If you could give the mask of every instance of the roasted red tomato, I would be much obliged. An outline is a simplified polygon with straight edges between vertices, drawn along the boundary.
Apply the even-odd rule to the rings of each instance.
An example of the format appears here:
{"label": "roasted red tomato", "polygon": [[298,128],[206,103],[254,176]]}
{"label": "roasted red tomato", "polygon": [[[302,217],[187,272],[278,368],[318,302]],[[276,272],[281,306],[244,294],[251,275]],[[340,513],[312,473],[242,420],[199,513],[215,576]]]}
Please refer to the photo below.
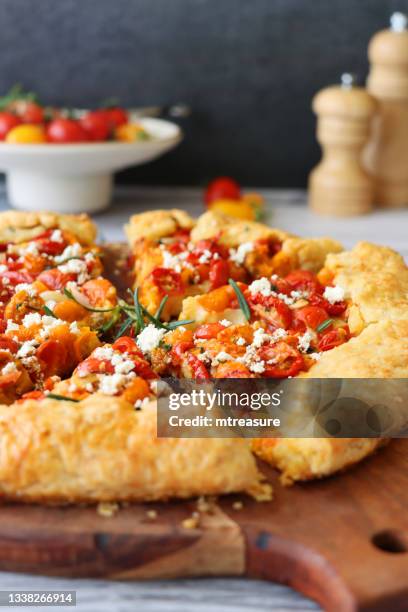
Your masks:
{"label": "roasted red tomato", "polygon": [[0,274],[0,278],[4,279],[7,278],[10,285],[14,286],[18,284],[27,283],[31,283],[35,280],[33,276],[27,272],[22,270],[18,271],[8,270]]}
{"label": "roasted red tomato", "polygon": [[304,368],[304,359],[297,349],[284,342],[277,342],[276,344],[270,345],[263,345],[258,351],[258,355],[265,363],[265,370],[263,374],[264,376],[274,378],[285,378],[291,376],[295,376]]}
{"label": "roasted red tomato", "polygon": [[297,270],[288,274],[284,279],[292,286],[292,290],[300,290],[307,291],[313,293],[323,293],[324,288],[318,281],[313,273],[305,270]]}
{"label": "roasted red tomato", "polygon": [[209,272],[210,288],[212,290],[227,284],[230,274],[230,270],[228,262],[222,259],[218,259],[211,263]]}
{"label": "roasted red tomato", "polygon": [[34,102],[27,101],[23,101],[19,108],[18,113],[23,122],[29,124],[42,124],[44,121],[44,109],[38,104]]}
{"label": "roasted red tomato", "polygon": [[270,325],[275,328],[289,329],[292,321],[292,310],[281,300],[274,296],[264,296],[260,294],[251,295],[248,291],[247,299],[253,311]]}
{"label": "roasted red tomato", "polygon": [[327,311],[329,315],[337,317],[343,314],[347,307],[347,303],[344,301],[334,302],[336,303],[332,304],[322,296],[318,294],[313,294],[308,298],[311,305],[319,306],[319,307],[323,308]]}
{"label": "roasted red tomato", "polygon": [[320,339],[318,343],[318,351],[325,351],[329,350],[346,342],[349,338],[349,333],[347,325],[345,328],[339,328],[328,332],[323,335]]}
{"label": "roasted red tomato", "polygon": [[40,252],[49,255],[57,255],[61,254],[64,250],[66,246],[66,242],[64,240],[58,241],[51,240],[53,230],[50,230],[35,238],[35,241]]}
{"label": "roasted red tomato", "polygon": [[201,325],[195,330],[194,336],[196,339],[205,340],[216,338],[218,334],[226,328],[220,323],[216,322],[217,323],[210,323]]}
{"label": "roasted red tomato", "polygon": [[239,200],[241,196],[241,190],[239,184],[233,179],[229,177],[218,177],[209,183],[204,194],[204,199],[207,206],[212,202],[219,199],[224,199]]}
{"label": "roasted red tomato", "polygon": [[97,111],[89,111],[80,119],[80,123],[90,141],[105,141],[108,139],[111,132],[111,126],[107,112],[103,110],[99,110]]}
{"label": "roasted red tomato", "polygon": [[206,367],[200,359],[195,355],[190,353],[187,357],[187,363],[191,369],[193,378],[200,380],[203,379],[209,379],[210,377]]}
{"label": "roasted red tomato", "polygon": [[57,118],[50,122],[47,128],[47,140],[52,143],[58,144],[77,143],[85,142],[88,140],[87,135],[81,124],[77,120],[62,118]]}
{"label": "roasted red tomato", "polygon": [[153,282],[156,285],[163,295],[181,295],[184,291],[184,284],[180,274],[171,269],[162,267],[156,267],[151,274]]}
{"label": "roasted red tomato", "polygon": [[20,118],[12,113],[8,112],[0,112],[0,140],[3,141],[11,129],[21,124],[22,123]]}
{"label": "roasted red tomato", "polygon": [[174,365],[180,365],[184,354],[185,353],[194,346],[193,342],[184,341],[180,341],[175,343],[172,347],[170,353],[171,358]]}
{"label": "roasted red tomato", "polygon": [[329,318],[327,311],[320,307],[316,306],[306,306],[296,310],[295,313],[295,321],[304,323],[305,326],[309,328],[314,330]]}
{"label": "roasted red tomato", "polygon": [[78,365],[76,369],[76,373],[80,376],[85,376],[88,374],[114,374],[114,367],[111,362],[107,359],[99,359],[91,356]]}
{"label": "roasted red tomato", "polygon": [[0,350],[7,350],[14,354],[18,351],[19,346],[17,342],[7,336],[2,334],[1,336],[0,334]]}
{"label": "roasted red tomato", "polygon": [[122,336],[113,343],[112,348],[119,351],[123,353],[136,354],[142,357],[142,354],[136,343],[134,339],[128,336]]}
{"label": "roasted red tomato", "polygon": [[65,370],[68,362],[68,356],[66,347],[59,340],[47,340],[39,346],[36,352],[36,356],[43,366],[44,375],[47,377],[60,373]]}
{"label": "roasted red tomato", "polygon": [[[75,280],[75,274],[66,274],[57,269],[51,269],[43,271],[39,274],[38,279],[39,280],[46,285],[48,289],[54,290],[58,290],[62,289],[66,286],[68,282]],[[21,282],[29,282],[27,281],[18,281]]]}

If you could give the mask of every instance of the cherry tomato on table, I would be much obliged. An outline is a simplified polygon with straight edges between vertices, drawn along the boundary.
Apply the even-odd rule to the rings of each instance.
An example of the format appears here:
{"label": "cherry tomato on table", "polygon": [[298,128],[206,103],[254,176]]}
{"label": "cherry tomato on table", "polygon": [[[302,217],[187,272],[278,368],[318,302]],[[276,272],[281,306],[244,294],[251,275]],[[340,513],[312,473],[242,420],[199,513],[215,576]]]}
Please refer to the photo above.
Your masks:
{"label": "cherry tomato on table", "polygon": [[34,102],[26,101],[20,101],[16,106],[16,111],[23,122],[23,123],[36,124],[38,125],[44,123],[44,109],[38,104]]}
{"label": "cherry tomato on table", "polygon": [[209,206],[213,201],[222,199],[233,200],[239,200],[241,196],[241,190],[239,184],[233,179],[229,177],[220,177],[210,182],[207,187],[204,194],[204,199],[207,206]]}
{"label": "cherry tomato on table", "polygon": [[103,110],[107,117],[109,125],[112,130],[124,124],[128,123],[129,117],[128,119],[128,114],[123,108],[119,107],[110,107],[112,108],[107,108]]}
{"label": "cherry tomato on table", "polygon": [[15,115],[9,112],[0,112],[0,140],[4,140],[7,135],[11,129],[21,124],[21,119]]}
{"label": "cherry tomato on table", "polygon": [[85,142],[88,140],[86,132],[80,123],[76,120],[63,118],[58,118],[50,122],[47,128],[47,137],[48,141],[56,144],[75,143]]}

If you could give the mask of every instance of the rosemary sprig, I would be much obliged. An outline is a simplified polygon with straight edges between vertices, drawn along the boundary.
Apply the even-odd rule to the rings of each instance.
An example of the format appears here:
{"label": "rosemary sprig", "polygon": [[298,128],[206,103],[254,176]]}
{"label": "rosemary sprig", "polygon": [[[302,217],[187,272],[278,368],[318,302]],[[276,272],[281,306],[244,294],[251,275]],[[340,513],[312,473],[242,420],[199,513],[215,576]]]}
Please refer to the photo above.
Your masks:
{"label": "rosemary sprig", "polygon": [[165,295],[161,301],[161,302],[154,316],[156,317],[154,318],[160,319],[161,316],[164,308],[168,300],[169,295]]}
{"label": "rosemary sprig", "polygon": [[238,300],[239,305],[244,315],[246,320],[249,321],[251,317],[251,314],[250,309],[246,300],[242,292],[237,284],[233,279],[229,279],[229,283],[230,285],[234,290]]}
{"label": "rosemary sprig", "polygon": [[74,399],[66,396],[52,393],[50,393],[46,396],[47,400],[49,398],[55,399],[61,401],[69,401],[77,403],[81,400]]}
{"label": "rosemary sprig", "polygon": [[77,299],[74,296],[67,288],[64,288],[64,294],[71,299],[87,310],[93,312],[110,312],[114,311],[117,307],[117,306],[111,308],[105,309],[99,309],[87,306],[83,304]]}
{"label": "rosemary sprig", "polygon": [[45,305],[44,304],[43,309],[46,315],[50,316],[54,318],[58,318],[53,312],[50,308]]}
{"label": "rosemary sprig", "polygon": [[316,331],[319,333],[323,331],[327,328],[333,323],[333,319],[329,318],[324,321],[318,326],[317,325]]}

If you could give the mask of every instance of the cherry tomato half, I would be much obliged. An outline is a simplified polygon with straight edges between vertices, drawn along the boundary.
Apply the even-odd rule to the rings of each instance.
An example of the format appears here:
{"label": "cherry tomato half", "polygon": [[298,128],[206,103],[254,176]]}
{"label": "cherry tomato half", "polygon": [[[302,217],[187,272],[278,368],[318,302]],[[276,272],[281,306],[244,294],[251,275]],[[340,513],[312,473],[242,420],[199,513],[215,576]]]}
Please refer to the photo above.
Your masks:
{"label": "cherry tomato half", "polygon": [[329,318],[328,314],[326,310],[320,307],[316,306],[306,306],[302,308],[295,311],[295,316],[296,320],[302,322],[309,328],[316,330],[316,328]]}
{"label": "cherry tomato half", "polygon": [[38,104],[34,102],[27,101],[23,101],[20,106],[17,107],[17,111],[23,123],[36,124],[38,125],[44,123],[44,111],[42,107]]}
{"label": "cherry tomato half", "polygon": [[305,270],[295,270],[287,275],[285,279],[292,287],[294,290],[298,290],[309,291],[315,293],[323,293],[323,287],[318,281],[316,277],[312,272]]}
{"label": "cherry tomato half", "polygon": [[228,262],[219,258],[211,263],[209,272],[210,288],[212,290],[224,285],[228,284],[228,280],[230,275],[230,271]]}
{"label": "cherry tomato half", "polygon": [[204,194],[204,201],[208,207],[213,201],[220,199],[239,200],[241,196],[241,190],[239,184],[233,179],[229,177],[218,177],[209,183]]}
{"label": "cherry tomato half", "polygon": [[101,141],[106,141],[109,137],[111,130],[109,118],[107,112],[103,110],[97,111],[89,111],[81,118],[80,123],[88,138],[88,140],[96,142]]}
{"label": "cherry tomato half", "polygon": [[50,122],[47,128],[47,138],[49,142],[57,144],[75,143],[84,142],[88,140],[86,132],[78,121],[72,119],[58,118]]}
{"label": "cherry tomato half", "polygon": [[21,124],[21,119],[15,115],[9,112],[0,112],[0,140],[4,140],[10,130],[17,126]]}
{"label": "cherry tomato half", "polygon": [[220,323],[216,322],[217,323],[209,323],[200,325],[195,331],[194,336],[196,339],[205,340],[216,338],[218,334],[226,328]]}
{"label": "cherry tomato half", "polygon": [[209,379],[210,377],[205,365],[203,363],[196,355],[190,353],[187,357],[187,363],[191,369],[193,378],[198,379]]}
{"label": "cherry tomato half", "polygon": [[[298,350],[284,342],[279,342],[273,345],[263,345],[258,352],[258,356],[265,361],[265,370],[262,376],[274,378],[284,378],[297,375],[304,366],[304,361],[302,356]],[[268,363],[268,361],[273,361],[273,363]]]}
{"label": "cherry tomato half", "polygon": [[180,274],[171,269],[162,267],[156,267],[151,274],[153,282],[164,295],[179,295],[183,293],[184,289],[184,284]]}
{"label": "cherry tomato half", "polygon": [[85,376],[92,373],[99,374],[114,374],[114,367],[111,362],[107,359],[99,359],[91,356],[78,365],[76,372],[79,376]]}
{"label": "cherry tomato half", "polygon": [[324,334],[319,341],[318,346],[318,351],[326,351],[336,347],[342,344],[348,340],[349,336],[348,328],[339,328],[328,332]]}

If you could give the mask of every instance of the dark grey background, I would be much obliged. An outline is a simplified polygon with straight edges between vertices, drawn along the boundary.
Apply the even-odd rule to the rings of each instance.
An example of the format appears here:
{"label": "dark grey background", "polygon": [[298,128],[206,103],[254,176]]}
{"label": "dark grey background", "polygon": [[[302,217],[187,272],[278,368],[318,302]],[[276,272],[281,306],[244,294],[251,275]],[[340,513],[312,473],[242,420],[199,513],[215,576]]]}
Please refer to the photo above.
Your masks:
{"label": "dark grey background", "polygon": [[320,153],[314,139],[314,119],[310,109],[311,98],[319,88],[336,81],[341,71],[352,70],[364,78],[367,72],[367,43],[374,32],[385,27],[393,10],[408,10],[407,0],[0,0],[0,92],[17,81],[37,91],[45,102],[84,106],[93,105],[112,95],[118,96],[125,105],[151,105],[184,102],[192,106],[193,115],[182,123],[186,132],[185,142],[175,152],[154,163],[124,173],[121,178],[127,181],[170,184],[201,184],[216,174],[231,174],[247,185],[278,186],[303,186]]}

